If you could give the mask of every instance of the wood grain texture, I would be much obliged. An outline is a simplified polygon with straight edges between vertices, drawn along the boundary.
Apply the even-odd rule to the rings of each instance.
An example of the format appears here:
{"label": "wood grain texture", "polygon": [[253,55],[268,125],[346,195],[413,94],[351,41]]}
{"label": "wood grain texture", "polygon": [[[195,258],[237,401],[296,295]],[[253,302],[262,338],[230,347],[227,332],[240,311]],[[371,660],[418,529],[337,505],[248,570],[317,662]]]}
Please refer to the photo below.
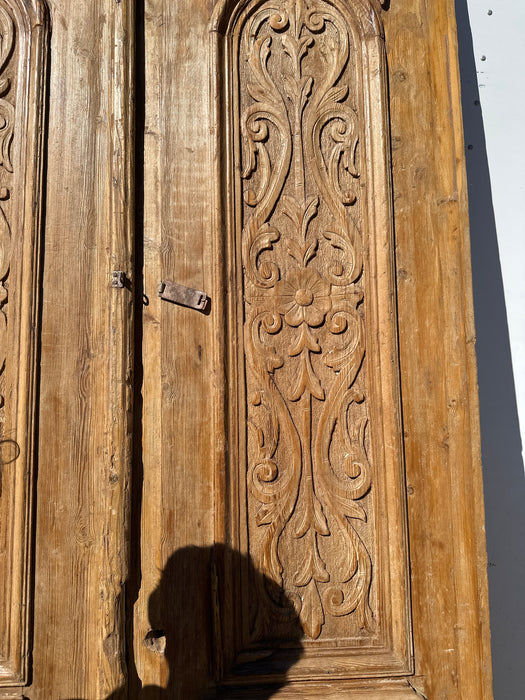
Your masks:
{"label": "wood grain texture", "polygon": [[330,700],[341,700],[345,698],[353,700],[402,700],[417,700],[418,696],[414,689],[407,680],[382,680],[378,681],[354,681],[340,682],[335,685],[331,682],[292,682],[281,688],[275,688],[271,694],[259,688],[255,688],[247,693],[246,688],[239,689],[228,687],[217,697],[231,700],[239,700],[243,698],[249,698],[254,700],[266,698],[326,698]]}
{"label": "wood grain texture", "polygon": [[[146,234],[145,270],[149,290],[166,274],[168,259],[177,282],[212,291],[211,320],[179,308],[166,310],[157,299],[145,311],[143,575],[149,577],[136,609],[136,652],[140,676],[148,682],[171,688],[168,662],[142,644],[147,627],[147,596],[151,596],[170,551],[189,543],[205,545],[208,539],[196,525],[213,501],[216,539],[232,543],[240,552],[263,551],[247,530],[236,525],[251,497],[245,480],[243,484],[243,455],[256,448],[257,440],[242,446],[246,428],[238,407],[245,401],[243,330],[224,320],[247,314],[220,292],[229,288],[240,303],[241,281],[249,274],[250,255],[231,237],[227,256],[220,237],[225,229],[249,227],[250,215],[245,212],[257,205],[264,178],[244,191],[241,116],[253,109],[239,84],[235,83],[228,57],[232,44],[221,39],[238,4],[231,2],[217,3],[211,27],[217,32],[208,46],[202,38],[210,19],[210,5],[179,6],[176,13],[150,2],[146,13],[146,191],[162,193],[150,201],[145,198],[150,223]],[[416,674],[401,693],[431,697],[490,697],[473,348],[468,348],[472,323],[465,227],[467,212],[462,188],[462,158],[453,9],[445,0],[429,10],[425,3],[414,0],[383,11],[389,72],[393,162],[394,225],[396,233],[401,381],[408,480]],[[222,617],[228,622],[215,631],[214,647],[235,648],[235,630],[244,624],[247,610],[233,565],[218,575],[218,586],[223,586]],[[280,163],[269,134],[252,129],[256,168],[264,170],[265,147],[271,162]],[[207,65],[216,77],[212,85],[215,121],[211,122],[211,156],[202,147],[212,114],[206,96]],[[201,163],[214,175],[215,203],[209,218],[202,215],[201,202],[210,203],[209,187],[201,187]],[[299,686],[289,681],[279,692],[313,697],[321,690],[312,680]],[[166,233],[182,210],[185,227],[193,215],[191,236],[184,227],[174,237]],[[269,90],[251,88],[251,105],[267,101]],[[233,193],[224,191],[225,172],[234,172],[238,183]],[[215,426],[210,454],[202,450],[211,419]],[[266,256],[278,245],[275,231],[267,229]],[[203,647],[191,636],[186,639],[187,650],[196,645],[204,669]],[[330,689],[337,696],[346,692],[344,681],[331,681]],[[219,677],[232,660],[227,653],[217,661]],[[280,681],[298,671],[300,661],[281,672]],[[321,394],[307,367],[306,376],[314,393]],[[195,366],[195,351],[210,364]],[[317,673],[312,666],[304,665],[304,678]],[[237,333],[228,346],[225,328]],[[465,491],[461,485],[468,474],[472,489]],[[228,471],[239,455],[239,472]],[[177,421],[177,440],[173,442],[172,424]],[[202,226],[210,225],[216,235],[207,235]],[[249,119],[244,122],[244,137],[250,132]],[[265,571],[264,555],[255,569]],[[170,314],[178,318],[177,328],[171,326]],[[183,96],[191,81],[191,100]],[[413,92],[403,95],[397,91],[410,86]],[[177,257],[170,260],[171,247],[176,245]],[[177,60],[177,81],[170,72]],[[231,385],[244,387],[237,397]],[[263,268],[271,280],[273,267]],[[170,351],[179,348],[170,365]],[[283,76],[284,90],[293,95]],[[247,362],[254,362],[248,345]],[[173,392],[175,375],[180,392]],[[397,504],[405,497],[396,491]]]}
{"label": "wood grain texture", "polygon": [[33,488],[35,473],[37,334],[40,287],[40,273],[42,190],[42,141],[44,125],[44,100],[48,28],[46,12],[42,3],[5,0],[0,3],[0,353],[0,663],[0,686],[22,684],[27,681],[30,646],[31,602],[30,554],[33,530]]}
{"label": "wood grain texture", "polygon": [[397,257],[399,329],[409,513],[416,672],[418,689],[425,697],[492,698],[488,616],[476,374],[468,233],[468,215],[454,8],[454,3],[447,0],[435,3],[413,0],[402,5],[394,3],[384,16],[390,79],[393,169]]}
{"label": "wood grain texture", "polygon": [[[145,0],[143,37],[144,131],[134,154],[134,4],[128,0],[49,0],[51,35],[48,126],[45,213],[38,421],[19,403],[30,459],[32,429],[39,425],[31,682],[0,690],[1,697],[55,700],[152,697],[307,698],[492,700],[467,209],[453,1],[297,0]],[[263,589],[295,616],[286,641],[270,616],[263,616],[263,636],[249,636],[254,593]],[[142,307],[133,309],[134,167],[144,180],[144,229],[137,232],[145,295]],[[204,290],[212,297],[207,314],[172,304],[156,296],[162,279]],[[283,493],[264,499],[286,469],[296,478],[289,519],[277,516]],[[264,37],[229,19],[263,9],[271,54],[265,65]],[[346,365],[331,360],[345,348],[355,366],[344,381],[362,394],[343,401],[336,388]],[[340,483],[363,486],[359,495],[323,488],[322,470],[335,463]],[[261,310],[274,315],[255,348],[250,323],[260,296]],[[276,403],[275,386],[283,396],[280,428],[262,416],[268,394]],[[282,190],[271,205],[263,204],[280,160],[284,158]],[[325,593],[334,581],[352,602],[344,616],[331,614],[342,601]],[[334,287],[346,301],[346,325],[336,323]],[[16,311],[16,284],[11,283],[1,310]],[[326,111],[338,125],[330,132],[323,128],[323,80]],[[258,110],[268,115],[267,133],[250,120]],[[126,272],[124,288],[110,286],[113,270]],[[135,511],[129,514],[134,439]],[[283,427],[287,416],[298,425],[299,443]],[[339,521],[345,543],[326,544]],[[315,435],[324,419],[328,427],[318,455]],[[134,619],[124,619],[125,584],[133,584],[127,607]],[[276,119],[277,102],[267,77],[286,106]],[[261,228],[266,238],[258,252],[252,246]],[[141,387],[132,376],[133,362],[144,375]],[[264,533],[281,528],[275,547]],[[11,633],[23,642],[25,620]],[[354,574],[343,581],[338,559]],[[29,520],[18,518],[24,537]],[[322,25],[319,8],[332,18]],[[411,593],[406,581],[408,550]]]}
{"label": "wood grain texture", "polygon": [[33,682],[26,694],[32,698],[103,698],[125,682],[123,586],[127,576],[127,503],[130,463],[130,384],[131,290],[111,287],[111,273],[116,267],[132,278],[133,187],[130,166],[133,156],[132,126],[132,70],[133,4],[99,1],[82,4],[60,1],[50,3],[52,31],[50,76],[47,187],[42,325],[39,468],[37,498],[35,622],[33,656]]}
{"label": "wood grain texture", "polygon": [[[141,521],[141,589],[135,608],[134,645],[137,672],[143,684],[161,687],[168,683],[170,658],[177,665],[171,669],[172,693],[175,681],[181,698],[192,691],[197,697],[209,683],[209,644],[208,613],[200,596],[207,592],[208,565],[200,559],[196,571],[204,571],[201,579],[194,577],[195,571],[188,563],[181,564],[181,572],[186,572],[187,587],[176,578],[164,587],[176,610],[195,609],[194,626],[170,624],[170,610],[156,605],[154,595],[170,556],[186,546],[207,547],[213,543],[213,450],[211,429],[215,375],[212,338],[217,300],[212,294],[210,315],[164,301],[156,295],[160,280],[168,280],[210,293],[213,265],[211,250],[212,185],[209,156],[209,79],[207,58],[209,7],[203,0],[182,0],[176,3],[149,0],[145,5],[144,266],[144,290],[149,303],[143,307],[143,479]],[[161,656],[143,642],[151,629],[169,630],[167,653]],[[178,649],[179,659],[171,658]]]}
{"label": "wood grain texture", "polygon": [[[236,637],[237,650],[225,650],[226,658],[247,649],[290,641],[290,627],[298,619],[304,632],[300,657],[288,671],[288,678],[349,677],[372,675],[409,673],[411,657],[403,468],[396,331],[386,69],[381,21],[369,1],[340,4],[279,2],[218,5],[211,26],[223,27],[223,47],[217,46],[216,70],[223,112],[217,116],[218,152],[227,154],[220,174],[222,219],[228,222],[213,234],[222,243],[226,276],[232,286],[218,287],[216,296],[226,297],[224,347],[231,367],[227,378],[230,451],[228,513],[230,531],[215,534],[251,556],[257,570],[278,586],[276,598],[244,579],[235,584],[243,601],[236,631],[226,611],[222,637]],[[260,669],[267,683],[271,675],[266,660]]]}

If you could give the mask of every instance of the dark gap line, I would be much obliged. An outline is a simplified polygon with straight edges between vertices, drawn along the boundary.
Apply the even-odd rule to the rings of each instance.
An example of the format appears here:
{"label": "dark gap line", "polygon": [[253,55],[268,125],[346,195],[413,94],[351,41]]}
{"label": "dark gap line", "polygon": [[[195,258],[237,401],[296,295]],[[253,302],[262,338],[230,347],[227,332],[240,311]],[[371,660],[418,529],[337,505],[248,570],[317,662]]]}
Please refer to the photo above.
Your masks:
{"label": "dark gap line", "polygon": [[134,165],[135,208],[133,288],[134,292],[133,385],[133,454],[131,484],[129,547],[129,575],[126,593],[126,649],[128,676],[128,698],[137,698],[142,685],[137,673],[134,658],[134,608],[139,596],[141,585],[141,528],[142,494],[144,473],[143,465],[142,426],[143,400],[142,394],[143,378],[143,305],[144,295],[143,272],[144,259],[143,242],[144,216],[144,143],[145,113],[145,47],[144,0],[135,0],[135,53],[134,57],[135,93],[135,142]]}

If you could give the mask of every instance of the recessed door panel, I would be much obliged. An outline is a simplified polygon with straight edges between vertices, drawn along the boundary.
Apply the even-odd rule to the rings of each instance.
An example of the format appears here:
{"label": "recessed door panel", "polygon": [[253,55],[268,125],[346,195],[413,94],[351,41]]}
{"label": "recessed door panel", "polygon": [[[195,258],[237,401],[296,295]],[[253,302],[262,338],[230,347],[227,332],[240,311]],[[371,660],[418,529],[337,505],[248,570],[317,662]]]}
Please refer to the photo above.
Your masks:
{"label": "recessed door panel", "polygon": [[[382,25],[370,2],[301,2],[242,3],[228,16],[217,12],[217,71],[224,109],[217,127],[221,150],[229,155],[221,174],[221,202],[228,227],[223,246],[227,297],[225,351],[230,367],[227,379],[229,409],[228,532],[216,534],[247,554],[271,585],[255,587],[247,577],[239,582],[239,629],[222,633],[236,647],[224,651],[230,657],[281,643],[289,650],[293,624],[302,626],[301,657],[288,672],[288,677],[361,677],[410,672],[411,649],[405,505],[397,342],[386,69]],[[266,656],[260,671],[271,678],[272,661]],[[277,651],[271,656],[276,668],[282,666]]]}

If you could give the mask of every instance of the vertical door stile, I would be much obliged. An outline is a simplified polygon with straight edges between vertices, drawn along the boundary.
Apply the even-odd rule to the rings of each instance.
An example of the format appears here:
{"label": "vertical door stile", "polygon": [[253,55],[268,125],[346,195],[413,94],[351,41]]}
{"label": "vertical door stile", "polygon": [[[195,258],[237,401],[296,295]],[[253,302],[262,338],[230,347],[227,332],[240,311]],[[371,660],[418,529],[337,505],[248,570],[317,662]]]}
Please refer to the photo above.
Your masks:
{"label": "vertical door stile", "polygon": [[22,692],[12,687],[24,685],[30,676],[30,657],[32,618],[32,573],[31,568],[34,525],[34,484],[36,469],[35,456],[39,312],[41,288],[40,272],[42,240],[42,185],[46,72],[49,25],[45,3],[38,0],[0,0],[0,371],[0,688],[11,687],[14,697]]}
{"label": "vertical door stile", "polygon": [[[194,694],[208,685],[208,562],[213,542],[213,470],[215,451],[212,436],[213,391],[223,380],[214,362],[213,325],[220,302],[211,290],[214,265],[211,238],[213,175],[210,163],[210,144],[208,33],[209,0],[146,0],[144,7],[144,73],[145,77],[144,150],[144,239],[143,258],[145,303],[142,312],[143,410],[142,414],[143,482],[140,509],[133,517],[140,518],[140,589],[134,609],[134,651],[137,674],[143,685],[164,686],[180,682],[182,696],[190,683]],[[212,294],[208,310],[185,307],[160,298],[157,291],[162,280]],[[159,644],[166,643],[165,653],[158,653]],[[183,617],[188,608],[193,610],[191,619]]]}
{"label": "vertical door stile", "polygon": [[123,272],[121,284],[110,289],[108,373],[109,387],[106,433],[108,437],[106,461],[108,471],[104,492],[104,541],[103,587],[101,631],[104,639],[102,665],[103,686],[101,692],[106,693],[122,686],[126,681],[125,583],[129,576],[130,520],[130,507],[133,449],[133,424],[134,298],[138,272],[134,268],[135,213],[134,173],[135,143],[135,0],[115,3],[112,16],[113,48],[110,98],[110,137],[108,141],[108,184],[109,204],[108,209],[110,240],[109,278],[113,284],[113,272]]}

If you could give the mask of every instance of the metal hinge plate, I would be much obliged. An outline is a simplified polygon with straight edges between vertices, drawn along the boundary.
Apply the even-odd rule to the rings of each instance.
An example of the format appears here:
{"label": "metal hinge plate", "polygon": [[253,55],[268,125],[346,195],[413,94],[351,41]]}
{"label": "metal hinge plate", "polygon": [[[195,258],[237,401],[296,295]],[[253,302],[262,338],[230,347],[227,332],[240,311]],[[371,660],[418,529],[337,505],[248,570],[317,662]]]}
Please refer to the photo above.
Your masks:
{"label": "metal hinge plate", "polygon": [[205,292],[199,291],[171,281],[162,281],[159,286],[158,292],[159,296],[163,299],[183,306],[201,311],[205,311],[209,298]]}

